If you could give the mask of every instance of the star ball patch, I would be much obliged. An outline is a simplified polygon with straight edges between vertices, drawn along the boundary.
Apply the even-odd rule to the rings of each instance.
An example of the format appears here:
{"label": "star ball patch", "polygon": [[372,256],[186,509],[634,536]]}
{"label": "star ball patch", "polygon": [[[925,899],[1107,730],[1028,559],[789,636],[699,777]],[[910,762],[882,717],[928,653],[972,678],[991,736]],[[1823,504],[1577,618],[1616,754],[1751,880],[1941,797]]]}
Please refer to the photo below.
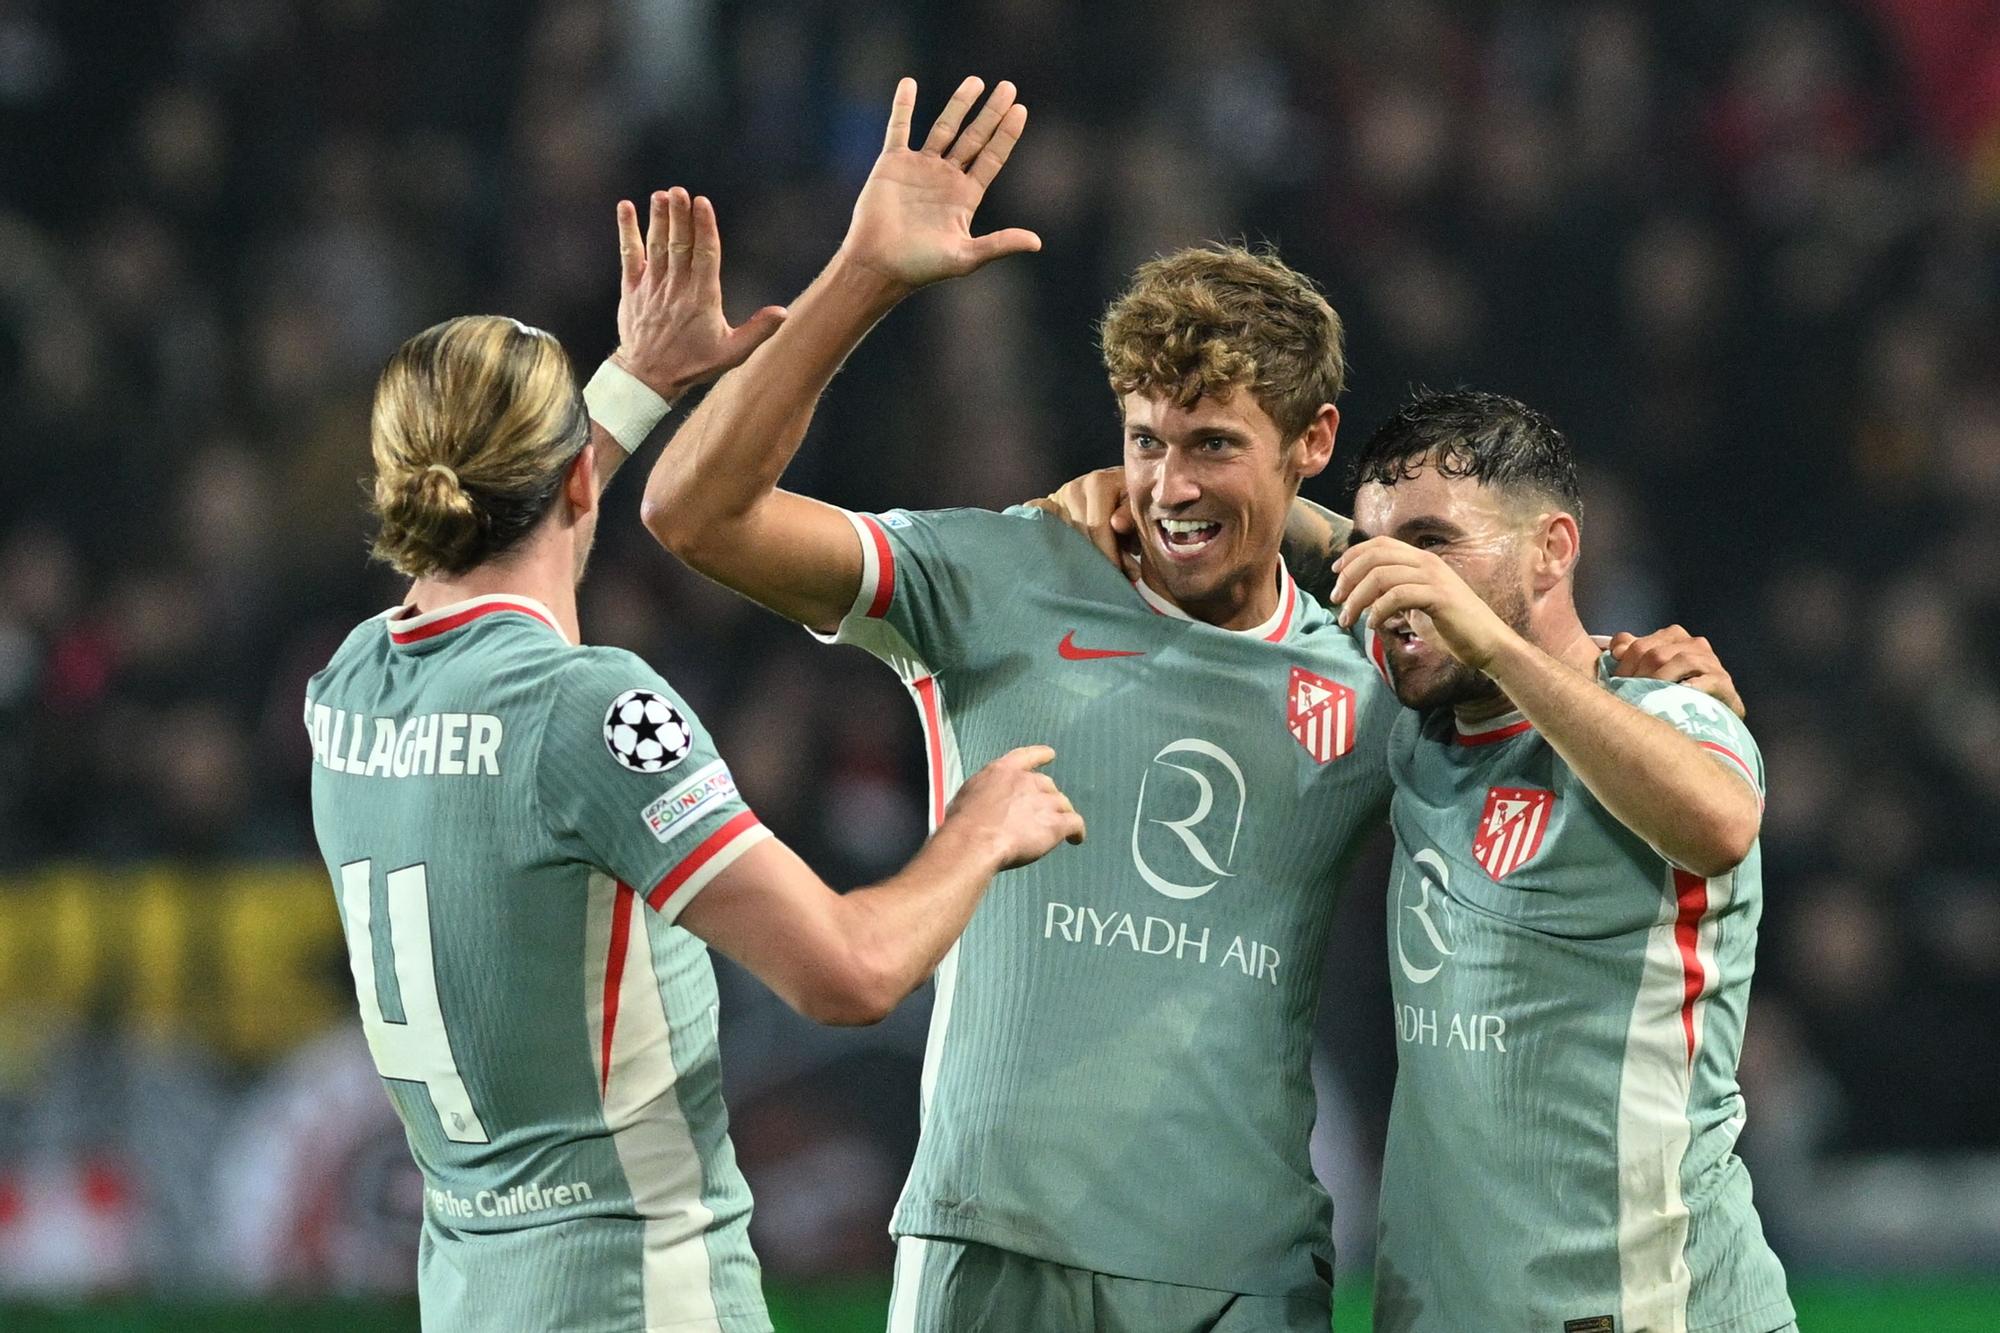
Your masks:
{"label": "star ball patch", "polygon": [[668,770],[686,758],[692,748],[692,731],[684,716],[665,698],[652,690],[632,689],[617,696],[606,713],[603,731],[608,751],[619,764],[637,773],[654,774]]}

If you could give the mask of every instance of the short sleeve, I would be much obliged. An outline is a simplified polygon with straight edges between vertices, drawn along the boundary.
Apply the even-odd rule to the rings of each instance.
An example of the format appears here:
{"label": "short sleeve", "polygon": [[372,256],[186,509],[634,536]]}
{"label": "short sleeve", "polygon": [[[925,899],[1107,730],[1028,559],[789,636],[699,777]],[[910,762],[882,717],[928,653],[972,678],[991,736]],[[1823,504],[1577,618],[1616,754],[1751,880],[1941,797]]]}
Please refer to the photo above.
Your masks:
{"label": "short sleeve", "polygon": [[1707,695],[1682,684],[1645,682],[1653,687],[1630,699],[1641,710],[1668,723],[1703,747],[1716,761],[1748,782],[1761,800],[1765,794],[1764,769],[1760,753],[1747,727],[1729,708]]}
{"label": "short sleeve", "polygon": [[927,672],[944,671],[963,662],[983,627],[990,627],[1010,582],[1041,547],[1029,525],[1043,520],[1040,512],[1023,507],[1001,512],[980,509],[892,510],[876,514],[847,511],[861,545],[864,572],[854,604],[833,635],[815,635],[825,642],[855,644],[893,663],[908,658]]}
{"label": "short sleeve", "polygon": [[715,877],[770,833],[741,799],[730,771],[692,709],[642,659],[621,650],[585,647],[557,679],[537,754],[535,778],[539,800],[556,839],[579,859],[599,867],[644,895],[648,905],[670,921]]}

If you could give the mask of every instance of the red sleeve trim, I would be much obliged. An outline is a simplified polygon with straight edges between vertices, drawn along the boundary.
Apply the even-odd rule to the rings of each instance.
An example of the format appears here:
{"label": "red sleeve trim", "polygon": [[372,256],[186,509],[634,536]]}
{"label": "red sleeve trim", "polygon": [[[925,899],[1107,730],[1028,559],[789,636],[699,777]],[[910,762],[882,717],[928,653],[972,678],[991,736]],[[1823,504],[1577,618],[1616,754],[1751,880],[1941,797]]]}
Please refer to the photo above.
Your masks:
{"label": "red sleeve trim", "polygon": [[889,609],[895,589],[895,563],[893,550],[880,523],[873,516],[857,515],[872,540],[877,560],[877,572],[874,593],[869,606],[864,614],[869,618],[883,619]]}
{"label": "red sleeve trim", "polygon": [[743,810],[723,824],[672,870],[647,894],[646,902],[655,911],[661,910],[673,894],[685,886],[708,863],[740,835],[760,825],[756,815],[751,810]]}
{"label": "red sleeve trim", "polygon": [[1729,749],[1717,743],[1705,740],[1696,742],[1701,748],[1725,757],[1737,766],[1750,781],[1753,787],[1757,786],[1757,779],[1755,773],[1741,757]]}

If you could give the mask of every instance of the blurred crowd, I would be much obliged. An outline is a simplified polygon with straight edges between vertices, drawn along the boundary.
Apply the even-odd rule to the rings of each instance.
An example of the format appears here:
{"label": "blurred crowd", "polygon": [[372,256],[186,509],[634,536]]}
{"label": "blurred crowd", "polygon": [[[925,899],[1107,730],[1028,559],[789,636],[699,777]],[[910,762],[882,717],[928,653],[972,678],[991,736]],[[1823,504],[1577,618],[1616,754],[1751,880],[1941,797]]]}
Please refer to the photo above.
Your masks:
{"label": "blurred crowd", "polygon": [[[1349,325],[1352,380],[1341,439],[1356,445],[1416,383],[1508,391],[1563,423],[1588,466],[1586,616],[1600,632],[1682,623],[1710,636],[1743,689],[1769,768],[1765,923],[1746,1067],[1752,1153],[1775,1233],[1815,1244],[1807,1199],[1844,1160],[1966,1160],[2000,1151],[2000,1086],[1985,1039],[2000,1018],[2000,11],[1990,0],[1546,0],[1495,6],[1433,0],[845,5],[832,0],[0,0],[0,428],[9,474],[0,510],[0,873],[48,864],[311,858],[301,686],[353,623],[399,599],[398,582],[367,562],[361,487],[373,375],[401,339],[444,316],[494,310],[556,331],[584,374],[614,343],[614,200],[681,183],[716,200],[725,241],[724,290],[738,314],[795,295],[837,243],[899,73],[919,74],[924,118],[962,72],[1016,80],[1033,118],[981,221],[1036,228],[1045,250],[918,297],[889,319],[836,383],[789,483],[856,507],[1011,503],[1117,456],[1092,323],[1137,260],[1206,237],[1265,239],[1322,284]],[[857,652],[827,650],[681,570],[638,529],[635,478],[617,486],[582,605],[585,636],[644,654],[698,707],[763,817],[835,880],[861,882],[899,862],[923,831],[917,728],[894,680]],[[858,1039],[808,1034],[727,977],[738,1129],[773,1267],[807,1274],[887,1265],[881,1225],[913,1137],[920,1012]],[[1377,858],[1357,872],[1330,968],[1326,1039],[1354,1161],[1369,1160],[1392,1073]],[[30,1113],[61,1077],[39,1061],[0,1060],[1,1234],[36,1147],[104,1120]]]}

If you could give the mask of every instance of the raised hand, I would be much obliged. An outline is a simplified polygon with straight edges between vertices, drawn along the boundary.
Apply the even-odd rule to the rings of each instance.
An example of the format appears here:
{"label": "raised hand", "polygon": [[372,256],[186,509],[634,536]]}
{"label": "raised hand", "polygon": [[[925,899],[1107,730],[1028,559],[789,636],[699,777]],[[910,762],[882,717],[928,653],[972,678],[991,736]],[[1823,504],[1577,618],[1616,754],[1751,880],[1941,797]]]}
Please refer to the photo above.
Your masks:
{"label": "raised hand", "polygon": [[1391,628],[1404,617],[1419,636],[1437,644],[1457,660],[1484,671],[1503,644],[1519,637],[1440,556],[1391,537],[1376,537],[1348,548],[1333,564],[1337,576],[1330,599],[1340,607],[1338,619],[1343,627],[1353,625],[1364,612],[1379,632]]}
{"label": "raised hand", "polygon": [[1056,756],[1048,746],[1033,745],[1017,748],[988,764],[962,785],[948,809],[945,822],[990,838],[998,849],[1002,869],[1014,868],[1037,860],[1062,842],[1082,844],[1086,833],[1084,821],[1052,779],[1038,770]]}
{"label": "raised hand", "polygon": [[918,87],[912,78],[901,79],[895,93],[883,149],[860,194],[842,250],[846,257],[910,289],[970,272],[1004,255],[1040,250],[1040,239],[1030,230],[1011,228],[976,237],[971,233],[972,216],[1024,131],[1028,113],[1011,82],[1001,81],[969,125],[964,119],[984,88],[983,80],[968,76],[949,100],[919,150],[908,146]]}
{"label": "raised hand", "polygon": [[739,327],[731,328],[724,315],[720,282],[721,244],[714,208],[706,197],[690,198],[686,190],[677,187],[651,195],[648,229],[642,238],[635,206],[628,200],[617,205],[622,290],[617,312],[619,346],[612,359],[669,401],[741,363],[780,326],[787,312],[776,306],[761,308]]}

